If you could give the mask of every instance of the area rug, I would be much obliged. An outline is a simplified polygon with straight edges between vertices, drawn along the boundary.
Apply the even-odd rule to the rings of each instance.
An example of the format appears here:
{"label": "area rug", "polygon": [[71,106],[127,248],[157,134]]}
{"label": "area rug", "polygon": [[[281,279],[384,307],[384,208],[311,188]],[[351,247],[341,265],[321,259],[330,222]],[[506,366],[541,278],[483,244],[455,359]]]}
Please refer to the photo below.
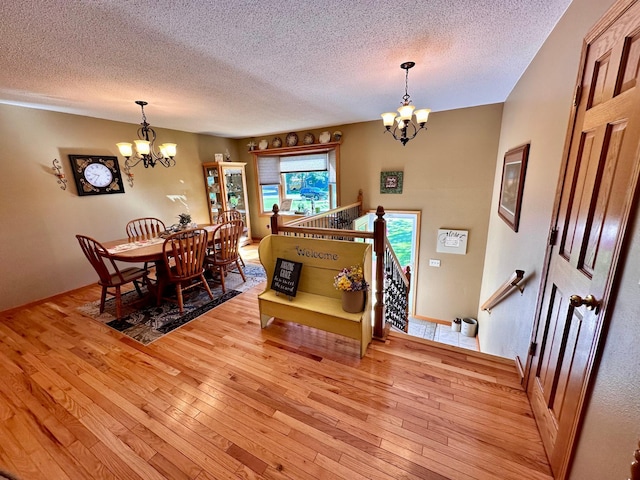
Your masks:
{"label": "area rug", "polygon": [[266,280],[266,274],[263,268],[258,265],[247,264],[244,270],[246,282],[242,281],[240,274],[233,272],[229,272],[225,280],[226,291],[223,295],[220,285],[209,280],[209,285],[215,299],[210,299],[206,291],[200,288],[196,288],[186,291],[184,295],[184,313],[180,315],[177,304],[166,302],[159,306],[149,304],[148,300],[141,299],[134,290],[128,291],[122,295],[122,318],[116,319],[115,299],[111,296],[106,300],[104,312],[100,315],[99,308],[100,304],[99,300],[78,307],[77,311],[145,345],[152,343],[168,333],[188,323],[221,304]]}

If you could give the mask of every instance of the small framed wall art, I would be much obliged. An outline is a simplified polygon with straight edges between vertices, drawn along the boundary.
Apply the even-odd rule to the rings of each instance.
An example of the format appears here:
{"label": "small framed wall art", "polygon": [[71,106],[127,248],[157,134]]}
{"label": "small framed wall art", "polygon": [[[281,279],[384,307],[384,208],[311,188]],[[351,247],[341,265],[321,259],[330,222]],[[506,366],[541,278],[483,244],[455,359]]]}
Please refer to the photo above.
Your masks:
{"label": "small framed wall art", "polygon": [[438,229],[437,247],[436,252],[466,255],[467,251],[468,230]]}
{"label": "small framed wall art", "polygon": [[403,189],[403,171],[390,171],[388,172],[381,172],[380,181],[380,193],[385,194],[401,194]]}
{"label": "small framed wall art", "polygon": [[506,152],[504,159],[498,209],[499,216],[517,233],[518,230],[525,176],[530,144],[526,144],[510,150]]}

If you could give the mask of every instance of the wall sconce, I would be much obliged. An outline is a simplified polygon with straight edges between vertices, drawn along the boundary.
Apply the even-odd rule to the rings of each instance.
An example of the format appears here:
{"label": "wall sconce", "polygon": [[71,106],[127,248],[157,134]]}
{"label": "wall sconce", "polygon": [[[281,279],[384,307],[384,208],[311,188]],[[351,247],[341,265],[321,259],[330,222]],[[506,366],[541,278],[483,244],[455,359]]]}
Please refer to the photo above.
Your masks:
{"label": "wall sconce", "polygon": [[131,171],[130,167],[125,161],[124,171],[127,177],[127,180],[131,188],[132,187],[133,189],[134,183],[134,175]]}
{"label": "wall sconce", "polygon": [[66,190],[67,186],[67,180],[65,175],[62,171],[62,168],[60,163],[58,159],[54,159],[53,161],[53,165],[52,170],[53,170],[55,175],[58,179],[57,182],[62,190]]}

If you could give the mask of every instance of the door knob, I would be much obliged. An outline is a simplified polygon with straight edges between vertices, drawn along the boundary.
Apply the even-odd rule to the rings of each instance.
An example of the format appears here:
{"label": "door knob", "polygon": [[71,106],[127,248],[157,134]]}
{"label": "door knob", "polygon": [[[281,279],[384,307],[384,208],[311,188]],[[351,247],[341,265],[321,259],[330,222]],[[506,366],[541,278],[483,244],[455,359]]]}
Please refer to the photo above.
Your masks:
{"label": "door knob", "polygon": [[588,310],[596,310],[596,314],[600,303],[593,295],[589,294],[584,299],[578,295],[571,295],[569,300],[572,307],[579,307],[583,305],[587,307]]}

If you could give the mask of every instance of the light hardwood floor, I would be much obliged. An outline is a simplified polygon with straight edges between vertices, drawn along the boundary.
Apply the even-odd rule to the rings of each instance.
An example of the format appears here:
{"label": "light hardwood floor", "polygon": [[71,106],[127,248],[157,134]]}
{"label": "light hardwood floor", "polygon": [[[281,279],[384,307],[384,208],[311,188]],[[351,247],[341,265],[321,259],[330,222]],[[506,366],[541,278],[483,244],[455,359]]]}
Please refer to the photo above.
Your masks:
{"label": "light hardwood floor", "polygon": [[363,359],[358,358],[358,342],[293,324],[275,323],[261,331],[256,298],[261,286],[239,296],[146,347],[74,311],[77,307],[100,296],[98,287],[89,287],[34,305],[0,314],[0,466],[25,480],[48,479],[292,479],[410,479],[547,480],[552,478],[531,411],[512,362],[395,333],[384,343],[374,341]]}

